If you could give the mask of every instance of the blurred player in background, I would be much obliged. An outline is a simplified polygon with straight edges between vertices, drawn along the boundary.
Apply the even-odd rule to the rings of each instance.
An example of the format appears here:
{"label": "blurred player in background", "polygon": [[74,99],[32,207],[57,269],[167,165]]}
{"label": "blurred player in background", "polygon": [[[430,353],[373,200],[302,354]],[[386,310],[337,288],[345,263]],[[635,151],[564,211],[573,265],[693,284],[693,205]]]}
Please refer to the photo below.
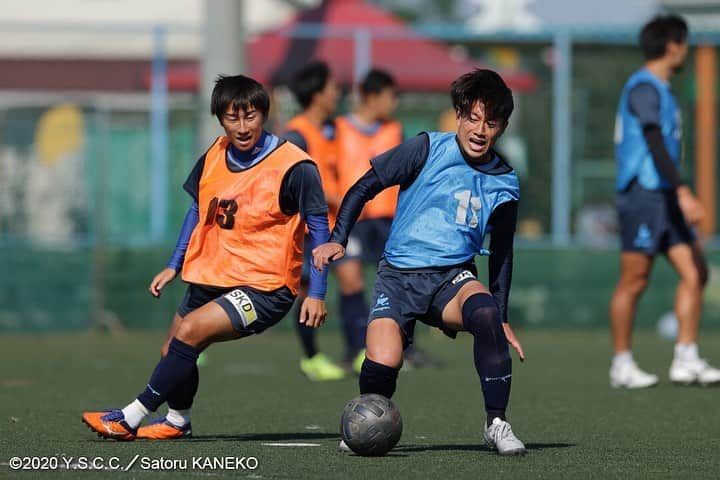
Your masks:
{"label": "blurred player in background", "polygon": [[[99,435],[118,440],[182,438],[191,435],[190,411],[199,383],[197,361],[199,354],[211,344],[258,334],[280,321],[292,307],[299,288],[302,267],[304,230],[307,223],[311,247],[328,239],[327,208],[318,169],[305,152],[263,129],[270,107],[269,96],[263,87],[253,79],[240,75],[218,78],[212,94],[211,110],[226,131],[198,161],[184,185],[193,200],[182,229],[175,258],[182,257],[182,278],[190,284],[172,327],[166,355],[161,358],[142,393],[124,408],[83,413],[82,420]],[[300,321],[313,328],[321,325],[325,318],[326,275],[313,268],[310,274],[309,295],[302,304]],[[141,428],[142,419],[166,402],[170,405],[167,415]],[[153,285],[153,293],[158,295],[173,276]]]}
{"label": "blurred player in background", "polygon": [[[368,201],[387,188],[400,186],[397,210],[378,270],[367,336],[367,350],[359,381],[361,394],[374,393],[390,398],[394,394],[405,347],[412,342],[415,323],[419,320],[437,328],[453,338],[462,330],[474,336],[474,362],[482,386],[487,416],[484,434],[486,442],[501,454],[522,454],[526,447],[514,434],[505,417],[511,386],[511,360],[509,342],[524,360],[523,350],[507,320],[507,306],[512,275],[513,247],[519,197],[518,179],[512,168],[494,152],[493,147],[506,128],[514,106],[512,93],[498,74],[488,70],[476,70],[458,78],[452,85],[451,94],[457,117],[457,133],[423,133],[372,159],[370,168],[345,195],[329,242],[313,250],[315,266],[319,268],[344,255],[350,232]],[[478,281],[474,258],[489,253],[489,289]],[[489,252],[482,246],[487,232],[491,233]]]}
{"label": "blurred player in background", "polygon": [[[336,119],[337,164],[339,192],[344,195],[365,173],[370,166],[370,159],[402,143],[402,125],[392,119],[398,103],[396,82],[388,72],[376,68],[367,73],[359,86],[360,101],[353,112]],[[347,342],[344,361],[349,364],[359,373],[364,357],[364,353],[368,308],[365,298],[365,288],[362,265],[376,266],[382,255],[395,211],[399,187],[393,187],[378,194],[376,198],[366,204],[357,226],[348,241],[346,256],[333,268],[339,280],[340,296],[340,309],[343,328]]]}
{"label": "blurred player in background", "polygon": [[683,183],[678,172],[681,152],[681,113],[669,84],[671,77],[683,67],[688,51],[688,29],[684,19],[674,15],[656,17],[644,26],[640,35],[640,45],[646,60],[645,66],[633,74],[624,86],[619,105],[615,135],[617,170],[617,203],[622,244],[620,277],[610,303],[610,320],[615,354],[610,371],[610,382],[613,387],[642,388],[656,385],[659,377],[642,371],[635,362],[631,351],[632,329],[637,303],[647,284],[656,254],[664,254],[680,277],[675,299],[675,313],[678,319],[679,328],[669,375],[671,381],[686,384],[698,382],[704,384],[720,382],[720,372],[698,356],[697,340],[701,315],[702,293],[707,280],[708,270],[703,251],[691,226],[699,223],[705,214],[704,209],[689,187]]}
{"label": "blurred player in background", "polygon": [[[313,61],[294,74],[289,86],[301,108],[302,112],[290,120],[285,128],[284,138],[308,153],[318,166],[327,203],[330,228],[333,226],[340,199],[337,188],[336,151],[334,140],[334,125],[331,117],[335,113],[339,99],[340,92],[327,63],[320,61]],[[328,381],[339,380],[345,377],[344,369],[332,362],[328,356],[318,350],[315,329],[296,321],[297,331],[302,345],[304,356],[300,362],[300,370],[312,381]],[[301,305],[308,292],[308,275],[311,269],[311,250],[306,247],[303,268],[303,276],[297,300],[296,313],[299,319]]]}

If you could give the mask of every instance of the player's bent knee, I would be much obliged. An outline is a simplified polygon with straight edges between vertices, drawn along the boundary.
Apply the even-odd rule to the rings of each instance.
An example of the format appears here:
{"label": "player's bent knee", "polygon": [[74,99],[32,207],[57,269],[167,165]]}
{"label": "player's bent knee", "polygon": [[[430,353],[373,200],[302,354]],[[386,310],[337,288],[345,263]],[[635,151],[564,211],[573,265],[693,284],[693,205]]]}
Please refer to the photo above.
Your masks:
{"label": "player's bent knee", "polygon": [[471,281],[462,286],[457,296],[460,305],[464,305],[468,299],[474,295],[479,294],[488,294],[489,292],[483,284],[478,281]]}
{"label": "player's bent knee", "polygon": [[468,298],[463,304],[463,323],[465,330],[473,334],[498,331],[502,328],[500,316],[498,308],[492,296],[488,294],[482,293]]}
{"label": "player's bent knee", "polygon": [[175,338],[187,344],[197,348],[207,341],[207,336],[203,333],[198,321],[193,317],[189,315],[181,325],[176,333]]}

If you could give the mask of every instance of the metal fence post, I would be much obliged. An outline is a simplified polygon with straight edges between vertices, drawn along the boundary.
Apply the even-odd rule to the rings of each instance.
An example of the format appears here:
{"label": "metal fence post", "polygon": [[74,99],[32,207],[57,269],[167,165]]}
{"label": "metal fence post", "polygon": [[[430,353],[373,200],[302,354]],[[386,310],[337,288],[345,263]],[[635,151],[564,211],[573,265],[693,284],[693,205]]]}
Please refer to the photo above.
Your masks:
{"label": "metal fence post", "polygon": [[165,45],[166,29],[161,25],[156,25],[153,29],[153,48],[151,90],[151,101],[150,124],[151,134],[150,203],[149,208],[151,240],[156,244],[165,238],[168,215],[168,197],[169,155],[168,132],[169,126],[167,64]]}
{"label": "metal fence post", "polygon": [[555,245],[567,245],[570,240],[571,194],[570,186],[571,182],[571,131],[570,126],[572,102],[571,95],[571,64],[572,46],[570,33],[566,30],[562,30],[555,34],[553,44],[554,50],[553,89],[553,136],[552,151],[553,167],[552,190],[552,240]]}

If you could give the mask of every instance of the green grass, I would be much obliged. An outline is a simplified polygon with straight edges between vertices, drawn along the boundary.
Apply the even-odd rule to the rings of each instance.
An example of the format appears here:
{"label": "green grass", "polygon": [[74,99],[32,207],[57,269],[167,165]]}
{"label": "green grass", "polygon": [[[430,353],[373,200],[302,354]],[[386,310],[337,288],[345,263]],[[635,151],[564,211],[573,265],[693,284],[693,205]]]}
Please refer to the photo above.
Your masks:
{"label": "green grass", "polygon": [[[401,478],[679,478],[717,478],[720,467],[720,389],[675,387],[666,381],[672,345],[655,337],[653,332],[637,332],[636,356],[644,367],[661,375],[661,385],[645,391],[617,391],[607,385],[609,335],[602,331],[519,331],[528,359],[523,365],[516,360],[509,417],[518,436],[526,442],[530,454],[521,458],[500,458],[482,445],[483,401],[471,358],[471,339],[465,336],[453,341],[423,329],[419,344],[447,363],[445,368],[401,372],[396,400],[402,413],[405,427],[399,446],[384,458],[364,458],[336,452],[339,416],[345,401],[357,394],[356,379],[330,384],[309,384],[298,372],[299,349],[293,336],[285,332],[269,332],[261,336],[211,347],[208,366],[201,368],[201,382],[193,419],[195,437],[185,441],[120,443],[96,438],[79,420],[82,410],[124,405],[141,390],[157,359],[161,334],[134,334],[115,338],[102,335],[7,336],[0,339],[0,478],[206,478]],[[137,466],[129,473],[62,471],[50,472],[12,472],[7,463],[11,456],[116,456],[125,464],[136,454],[153,458],[189,459],[195,456],[255,456],[260,466],[254,471],[229,471],[145,472]],[[705,335],[700,349],[720,364],[720,334]],[[319,338],[330,353],[337,356],[340,338],[327,332]],[[318,444],[312,447],[282,447],[267,445],[276,442]]]}

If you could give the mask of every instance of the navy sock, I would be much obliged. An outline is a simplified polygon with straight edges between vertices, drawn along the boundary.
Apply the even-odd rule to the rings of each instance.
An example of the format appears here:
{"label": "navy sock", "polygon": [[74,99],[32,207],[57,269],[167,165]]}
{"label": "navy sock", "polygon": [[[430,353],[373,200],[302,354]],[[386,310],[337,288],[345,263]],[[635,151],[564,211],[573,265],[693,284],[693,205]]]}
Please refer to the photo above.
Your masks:
{"label": "navy sock", "polygon": [[190,379],[196,366],[199,350],[181,341],[174,337],[170,343],[167,355],[160,360],[153,373],[145,389],[137,398],[149,411],[156,411],[162,403],[166,401],[170,393],[176,388]]}
{"label": "navy sock", "polygon": [[177,410],[185,410],[191,408],[199,386],[199,372],[196,364],[188,380],[187,380],[179,385],[168,395],[167,400],[168,407]]}
{"label": "navy sock", "polygon": [[359,379],[360,394],[374,393],[382,395],[390,399],[396,390],[397,380],[399,369],[387,366],[373,361],[367,358],[363,362]]}
{"label": "navy sock", "polygon": [[476,294],[469,297],[462,306],[463,323],[466,330],[474,336],[474,363],[481,382],[485,403],[485,407],[489,422],[498,417],[504,420],[510,394],[512,366],[508,343],[505,337],[499,310],[492,296],[488,294]]}
{"label": "navy sock", "polygon": [[347,344],[346,360],[351,361],[365,346],[365,340],[369,310],[362,291],[349,295],[340,295],[340,311],[343,328]]}
{"label": "navy sock", "polygon": [[298,302],[295,312],[295,324],[304,354],[307,358],[311,358],[318,353],[316,338],[316,329],[307,326],[299,323],[301,308],[300,302]]}

